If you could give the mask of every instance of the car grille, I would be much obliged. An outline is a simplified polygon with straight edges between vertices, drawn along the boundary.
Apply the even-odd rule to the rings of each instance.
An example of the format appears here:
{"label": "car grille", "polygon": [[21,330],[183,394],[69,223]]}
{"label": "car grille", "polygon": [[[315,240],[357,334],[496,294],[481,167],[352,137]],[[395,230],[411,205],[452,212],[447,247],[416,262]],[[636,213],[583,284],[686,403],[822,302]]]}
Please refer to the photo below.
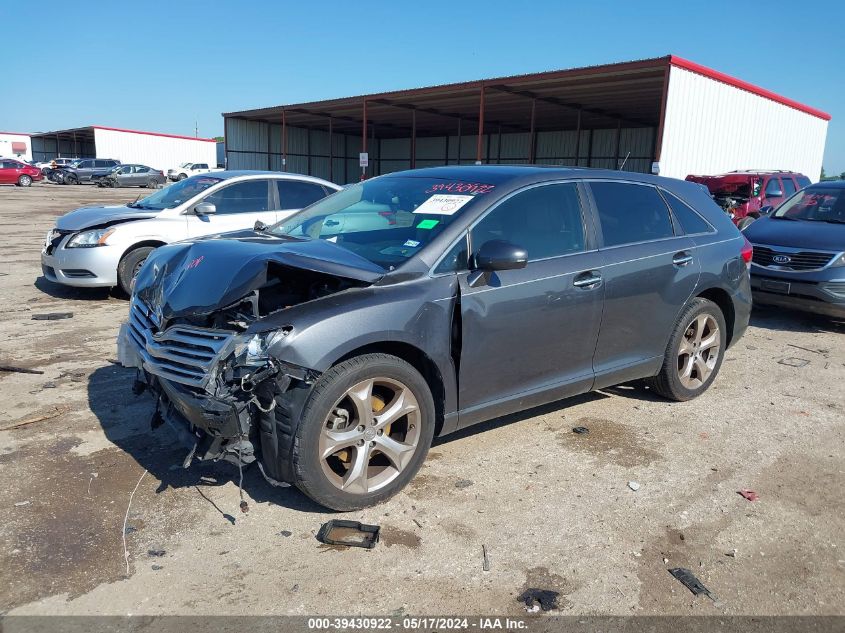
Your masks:
{"label": "car grille", "polygon": [[159,332],[159,324],[155,314],[141,301],[136,298],[132,302],[128,324],[129,335],[136,346],[144,362],[144,368],[156,376],[194,387],[204,387],[215,363],[235,334],[229,331],[178,325],[171,326]]}
{"label": "car grille", "polygon": [[823,289],[832,294],[836,296],[841,298],[845,298],[845,281],[838,281],[836,282],[827,282],[822,285]]}
{"label": "car grille", "polygon": [[[837,253],[814,251],[799,251],[795,249],[775,248],[753,244],[753,263],[767,268],[801,271],[814,270],[822,268],[831,262]],[[787,257],[787,261],[777,261],[781,257]]]}

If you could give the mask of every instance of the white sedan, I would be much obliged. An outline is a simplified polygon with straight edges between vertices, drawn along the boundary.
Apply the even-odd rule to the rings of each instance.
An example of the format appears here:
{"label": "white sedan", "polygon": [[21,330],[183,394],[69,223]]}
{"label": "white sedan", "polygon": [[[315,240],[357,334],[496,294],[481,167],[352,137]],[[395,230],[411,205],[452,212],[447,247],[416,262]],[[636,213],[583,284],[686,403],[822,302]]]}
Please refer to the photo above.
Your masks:
{"label": "white sedan", "polygon": [[257,221],[270,225],[339,190],[339,186],[327,181],[303,175],[250,171],[222,171],[188,178],[138,201],[122,206],[81,208],[61,216],[47,238],[41,255],[43,276],[52,282],[81,287],[119,287],[129,294],[132,280],[147,257],[156,247],[180,240],[252,228]]}

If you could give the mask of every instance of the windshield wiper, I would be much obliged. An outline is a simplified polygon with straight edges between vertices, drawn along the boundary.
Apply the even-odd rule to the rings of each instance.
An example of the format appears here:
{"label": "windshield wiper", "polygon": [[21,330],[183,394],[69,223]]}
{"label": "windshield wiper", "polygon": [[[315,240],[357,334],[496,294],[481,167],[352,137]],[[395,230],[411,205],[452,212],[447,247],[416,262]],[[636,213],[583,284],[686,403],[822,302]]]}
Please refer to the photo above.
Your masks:
{"label": "windshield wiper", "polygon": [[784,216],[769,216],[773,219],[779,220],[798,221],[796,218]]}

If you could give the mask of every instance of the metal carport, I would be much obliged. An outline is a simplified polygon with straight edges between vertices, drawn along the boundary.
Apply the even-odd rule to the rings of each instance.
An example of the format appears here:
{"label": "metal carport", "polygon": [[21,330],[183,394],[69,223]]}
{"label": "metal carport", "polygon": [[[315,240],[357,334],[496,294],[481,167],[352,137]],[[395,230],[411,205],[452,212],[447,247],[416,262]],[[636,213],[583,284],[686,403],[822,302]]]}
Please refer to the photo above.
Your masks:
{"label": "metal carport", "polygon": [[[483,80],[244,111],[224,113],[227,167],[295,171],[343,182],[408,168],[459,163],[539,163],[617,168],[623,164],[627,170],[648,172],[655,157],[668,74],[668,57],[647,60]],[[359,168],[360,152],[368,153],[369,167]]]}

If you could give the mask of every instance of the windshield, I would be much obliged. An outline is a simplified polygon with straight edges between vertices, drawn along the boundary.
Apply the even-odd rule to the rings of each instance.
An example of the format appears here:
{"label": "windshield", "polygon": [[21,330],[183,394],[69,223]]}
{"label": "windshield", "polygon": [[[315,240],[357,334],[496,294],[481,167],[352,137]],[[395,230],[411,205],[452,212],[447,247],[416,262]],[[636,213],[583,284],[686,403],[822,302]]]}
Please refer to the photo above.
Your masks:
{"label": "windshield", "polygon": [[772,218],[839,223],[845,223],[845,189],[833,188],[814,187],[800,191],[784,203],[772,214]]}
{"label": "windshield", "polygon": [[175,208],[223,179],[204,176],[195,176],[178,182],[138,201],[127,205],[133,208],[156,210]]}
{"label": "windshield", "polygon": [[478,199],[494,189],[494,185],[453,181],[445,179],[399,176],[385,176],[354,185],[320,201],[267,229],[269,233],[307,239],[324,239],[353,252],[390,271],[418,252]]}

